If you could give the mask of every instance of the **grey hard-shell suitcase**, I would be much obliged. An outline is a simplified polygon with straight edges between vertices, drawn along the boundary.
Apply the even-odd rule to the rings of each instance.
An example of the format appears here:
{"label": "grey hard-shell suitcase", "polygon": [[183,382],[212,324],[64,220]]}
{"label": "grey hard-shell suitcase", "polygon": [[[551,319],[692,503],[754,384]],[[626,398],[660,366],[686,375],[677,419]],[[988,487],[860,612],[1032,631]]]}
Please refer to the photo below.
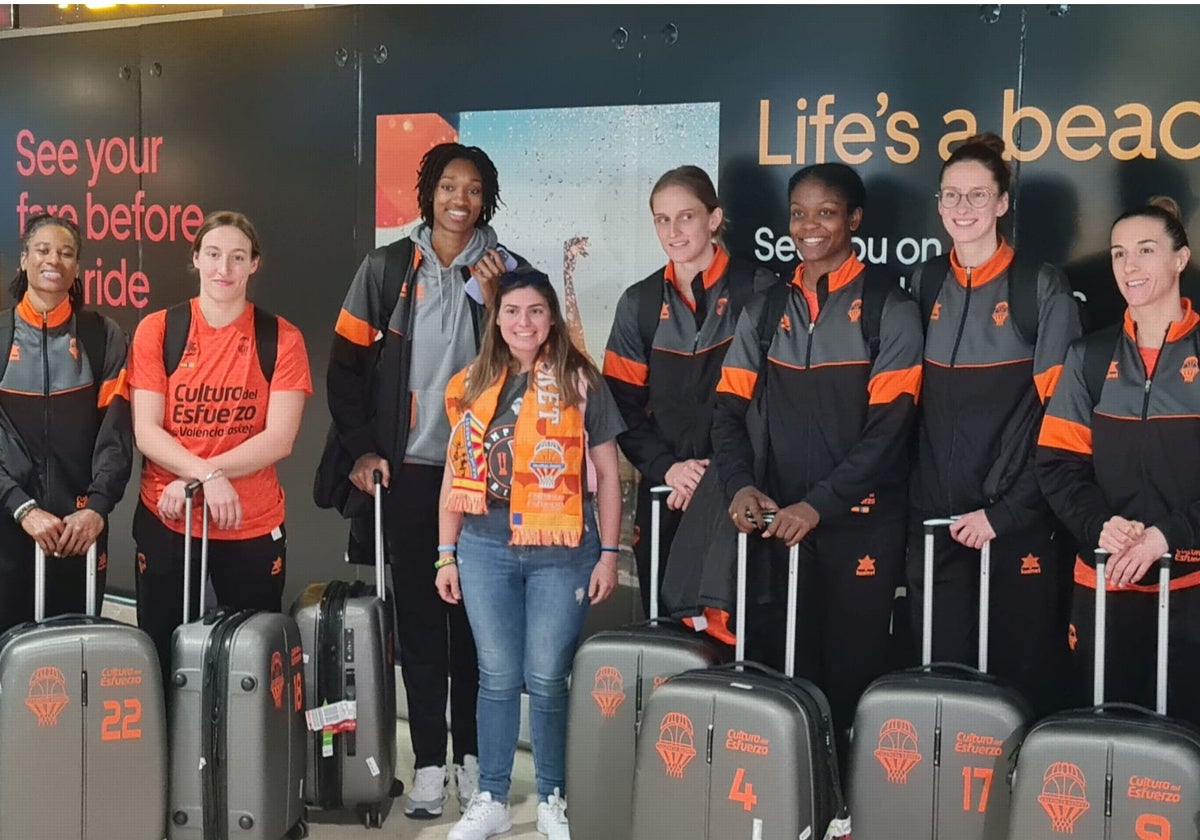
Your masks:
{"label": "grey hard-shell suitcase", "polygon": [[[188,532],[184,545],[184,622],[173,635],[170,705],[171,744],[168,837],[172,840],[275,840],[306,835],[302,787],[305,766],[302,650],[299,631],[291,616],[248,610],[204,610],[204,589],[200,597],[201,620],[188,623],[192,542],[190,531],[193,495],[200,482],[188,485],[185,508]],[[201,587],[207,581],[208,517],[205,509],[201,545]]]}
{"label": "grey hard-shell suitcase", "polygon": [[645,732],[637,744],[632,840],[814,840],[850,837],[850,822],[842,797],[829,703],[817,685],[794,676],[799,546],[790,550],[785,675],[744,659],[747,537],[739,532],[736,626],[737,662],[702,670],[692,670],[669,678],[648,698],[643,717]]}
{"label": "grey hard-shell suitcase", "polygon": [[1019,751],[1013,780],[1009,840],[1048,840],[1065,836],[1122,840],[1195,840],[1200,837],[1200,729],[1166,717],[1170,574],[1170,555],[1160,559],[1157,650],[1158,686],[1155,712],[1128,703],[1104,703],[1106,588],[1104,584],[1107,556],[1097,551],[1093,707],[1051,715],[1031,728]]}
{"label": "grey hard-shell suitcase", "polygon": [[660,529],[662,497],[672,488],[652,488],[650,599],[651,614],[647,622],[594,634],[579,647],[574,660],[569,705],[566,775],[571,832],[573,840],[627,840],[630,834],[636,745],[644,708],[651,693],[672,674],[729,661],[733,650],[705,633],[700,633],[675,620],[659,618],[658,570],[661,556]]}
{"label": "grey hard-shell suitcase", "polygon": [[[979,670],[954,663],[932,663],[933,586],[926,584],[923,611],[922,666],[879,677],[868,687],[859,701],[851,740],[848,796],[857,840],[936,840],[1004,840],[1008,832],[1009,792],[1007,781],[1018,747],[1030,723],[1032,712],[1019,690],[988,674],[990,549],[990,542],[980,550]],[[933,581],[934,532],[953,520],[926,520],[924,581]]]}
{"label": "grey hard-shell suitcase", "polygon": [[0,840],[161,840],[165,829],[166,807],[167,725],[158,657],[151,639],[140,629],[97,617],[95,544],[88,553],[87,614],[44,618],[46,559],[39,546],[35,558],[35,622],[16,626],[0,637]]}
{"label": "grey hard-shell suitcase", "polygon": [[396,747],[395,736],[396,696],[391,606],[386,602],[385,567],[383,561],[381,472],[375,471],[375,587],[358,582],[335,581],[310,585],[295,602],[291,612],[299,627],[304,651],[304,673],[309,716],[305,800],[309,806],[327,810],[354,809],[367,828],[382,827],[388,801],[404,788],[394,779]]}

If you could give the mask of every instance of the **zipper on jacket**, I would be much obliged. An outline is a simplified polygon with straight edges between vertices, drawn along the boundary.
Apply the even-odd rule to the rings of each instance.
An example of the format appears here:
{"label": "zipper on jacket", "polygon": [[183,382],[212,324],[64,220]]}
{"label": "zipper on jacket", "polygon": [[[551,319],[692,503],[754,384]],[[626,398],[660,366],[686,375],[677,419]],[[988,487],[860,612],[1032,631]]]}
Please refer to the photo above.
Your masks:
{"label": "zipper on jacket", "polygon": [[951,369],[955,366],[958,351],[965,328],[972,288],[972,268],[966,268],[966,292],[962,314],[952,350],[949,365]]}
{"label": "zipper on jacket", "polygon": [[[1144,359],[1142,359],[1143,369],[1145,376],[1145,380],[1141,418],[1142,421],[1146,421],[1148,417],[1148,409],[1153,377],[1146,368]],[[1170,327],[1168,327],[1159,350],[1159,361],[1167,345],[1167,338],[1169,335]],[[1137,342],[1137,328],[1135,323],[1135,349],[1137,349],[1139,358],[1141,358],[1140,346]],[[1156,359],[1156,369],[1158,362]]]}
{"label": "zipper on jacket", "polygon": [[50,417],[50,371],[48,347],[48,320],[47,313],[42,313],[41,344],[41,352],[43,364],[43,428],[46,458],[44,458],[42,490],[46,499],[52,498],[50,490],[50,454],[51,450]]}

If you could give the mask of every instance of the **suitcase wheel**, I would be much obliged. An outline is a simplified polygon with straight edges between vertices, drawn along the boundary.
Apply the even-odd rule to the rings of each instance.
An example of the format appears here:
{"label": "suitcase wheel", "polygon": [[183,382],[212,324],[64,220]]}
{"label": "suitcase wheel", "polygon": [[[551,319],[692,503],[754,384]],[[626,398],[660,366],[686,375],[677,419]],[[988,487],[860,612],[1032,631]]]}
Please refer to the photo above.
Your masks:
{"label": "suitcase wheel", "polygon": [[308,837],[309,833],[308,822],[304,819],[300,819],[284,837],[288,840],[303,840]]}
{"label": "suitcase wheel", "polygon": [[383,825],[383,815],[381,806],[377,804],[378,805],[360,806],[358,810],[358,815],[365,829],[382,829]]}

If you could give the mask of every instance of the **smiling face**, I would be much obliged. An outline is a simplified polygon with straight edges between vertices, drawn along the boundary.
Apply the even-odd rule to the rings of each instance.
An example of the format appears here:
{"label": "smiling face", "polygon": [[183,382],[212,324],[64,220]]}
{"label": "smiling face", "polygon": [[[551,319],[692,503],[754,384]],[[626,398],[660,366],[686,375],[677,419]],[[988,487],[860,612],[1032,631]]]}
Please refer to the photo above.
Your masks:
{"label": "smiling face", "polygon": [[1121,294],[1131,308],[1139,308],[1167,302],[1174,306],[1179,296],[1179,277],[1190,258],[1190,250],[1186,245],[1175,251],[1173,242],[1161,220],[1147,216],[1133,216],[1117,223],[1112,229],[1110,251],[1114,276]]}
{"label": "smiling face", "polygon": [[704,204],[694,193],[682,186],[670,185],[652,195],[651,204],[655,229],[661,245],[668,258],[677,264],[686,265],[703,261],[711,255],[714,235],[721,225],[723,214],[720,208],[709,211]]}
{"label": "smiling face", "polygon": [[470,160],[455,158],[445,166],[437,184],[433,199],[433,226],[446,232],[469,237],[479,220],[483,209],[483,180],[476,166]]}
{"label": "smiling face", "polygon": [[525,286],[502,293],[497,314],[497,323],[502,338],[508,346],[512,355],[523,363],[523,367],[530,366],[549,337],[553,321],[550,306],[545,297],[533,287]]}
{"label": "smiling face", "polygon": [[48,306],[57,305],[67,296],[78,274],[78,250],[74,236],[69,229],[57,224],[44,224],[29,234],[26,249],[20,256],[20,266],[27,274],[30,293]]}
{"label": "smiling face", "polygon": [[248,236],[235,226],[224,225],[212,229],[205,233],[193,257],[193,263],[199,274],[201,283],[201,294],[218,303],[228,303],[245,299],[248,280],[259,268],[259,259],[252,256],[252,243]]}
{"label": "smiling face", "polygon": [[818,277],[838,268],[852,253],[851,237],[861,224],[862,208],[849,209],[845,197],[837,190],[814,178],[809,178],[797,184],[789,196],[789,232],[806,266],[805,277],[813,281]]}
{"label": "smiling face", "polygon": [[[1007,193],[1001,194],[997,183],[991,171],[983,163],[973,160],[962,160],[947,167],[943,174],[940,186],[942,193],[953,192],[959,195],[958,204],[952,208],[947,208],[939,201],[938,210],[944,226],[956,248],[961,251],[976,243],[987,243],[993,247],[997,241],[997,222],[1009,209],[1009,197]],[[972,206],[970,199],[972,193],[980,194],[985,190],[988,194],[987,202],[980,207]]]}

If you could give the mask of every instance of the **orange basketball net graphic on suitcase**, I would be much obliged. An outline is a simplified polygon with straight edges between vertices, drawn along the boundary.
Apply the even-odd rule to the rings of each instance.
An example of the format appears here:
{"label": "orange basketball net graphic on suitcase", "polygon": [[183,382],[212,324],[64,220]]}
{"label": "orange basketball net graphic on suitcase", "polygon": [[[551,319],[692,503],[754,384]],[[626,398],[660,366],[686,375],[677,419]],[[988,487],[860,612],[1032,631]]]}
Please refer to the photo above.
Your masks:
{"label": "orange basketball net graphic on suitcase", "polygon": [[600,709],[602,716],[608,718],[613,718],[626,696],[623,686],[623,678],[618,669],[612,666],[602,666],[595,674],[593,691],[591,695]]}
{"label": "orange basketball net graphic on suitcase", "polygon": [[909,772],[923,759],[918,748],[918,736],[912,722],[901,719],[890,719],[885,721],[880,730],[878,744],[874,754],[886,771],[889,782],[895,784],[907,784]]}
{"label": "orange basketball net graphic on suitcase", "polygon": [[69,703],[64,675],[60,669],[50,666],[46,666],[37,669],[30,680],[28,693],[25,704],[36,716],[39,727],[52,727],[56,724],[61,713]]}
{"label": "orange basketball net graphic on suitcase", "polygon": [[656,744],[656,750],[664,762],[668,776],[674,778],[683,778],[686,767],[696,754],[694,743],[694,731],[692,723],[686,715],[676,712],[670,712],[664,716],[660,726],[659,738]]}
{"label": "orange basketball net graphic on suitcase", "polygon": [[1054,762],[1044,774],[1042,792],[1038,797],[1038,801],[1049,816],[1052,830],[1057,833],[1073,834],[1075,825],[1080,816],[1089,809],[1090,805],[1086,798],[1086,782],[1083,772],[1077,765],[1067,762]]}
{"label": "orange basketball net graphic on suitcase", "polygon": [[281,652],[275,651],[272,656],[270,670],[270,689],[276,710],[282,710],[285,685],[283,669],[283,657]]}

